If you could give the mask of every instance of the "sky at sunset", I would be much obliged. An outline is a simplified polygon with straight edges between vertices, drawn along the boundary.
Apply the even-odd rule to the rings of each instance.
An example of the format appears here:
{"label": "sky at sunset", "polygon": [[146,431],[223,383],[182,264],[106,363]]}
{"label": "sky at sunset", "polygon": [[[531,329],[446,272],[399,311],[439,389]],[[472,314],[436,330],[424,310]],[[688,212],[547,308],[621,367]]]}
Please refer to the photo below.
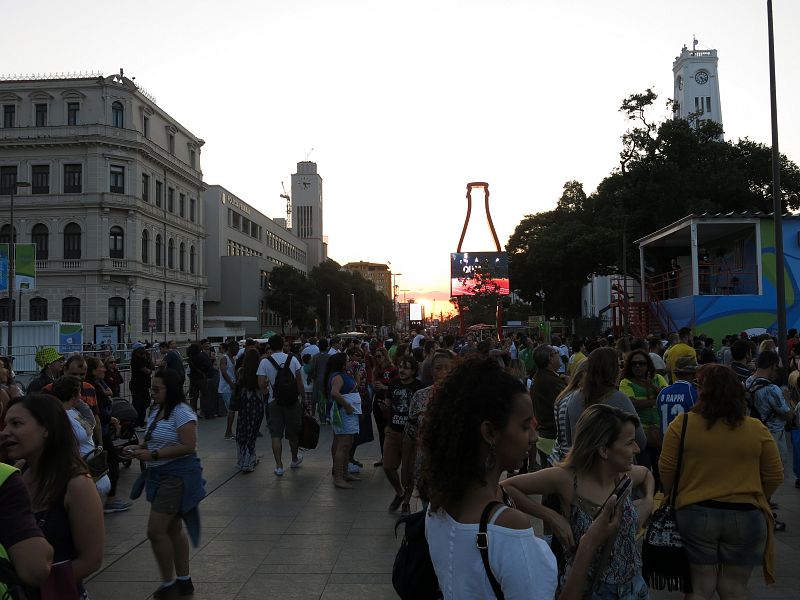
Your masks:
{"label": "sky at sunset", "polygon": [[[493,219],[503,246],[523,215],[553,208],[567,180],[578,179],[589,194],[617,164],[621,136],[629,125],[617,111],[623,97],[651,86],[659,95],[653,118],[667,118],[666,101],[672,93],[672,61],[696,34],[701,49],[717,48],[725,138],[770,142],[766,0],[673,0],[665,3],[636,0],[435,0],[392,2],[379,0],[141,1],[115,7],[107,2],[4,1],[1,71],[5,74],[120,70],[154,94],[160,107],[206,142],[200,159],[206,183],[222,185],[272,218],[284,215],[281,181],[287,184],[298,160],[314,160],[324,181],[325,233],[330,238],[329,256],[337,261],[390,262],[407,297],[436,302],[436,314],[449,303],[449,253],[455,251],[464,218],[466,183],[486,180],[490,185]],[[800,27],[800,2],[775,0],[780,150],[800,162]],[[493,250],[480,198],[463,249],[472,251]]]}

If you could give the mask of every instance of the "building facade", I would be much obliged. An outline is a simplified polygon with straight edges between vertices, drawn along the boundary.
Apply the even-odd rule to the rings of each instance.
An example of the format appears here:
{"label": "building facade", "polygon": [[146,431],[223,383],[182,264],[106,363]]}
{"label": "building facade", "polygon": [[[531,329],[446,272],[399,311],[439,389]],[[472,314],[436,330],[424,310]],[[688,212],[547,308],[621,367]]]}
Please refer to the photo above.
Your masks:
{"label": "building facade", "polygon": [[388,264],[359,261],[345,264],[342,268],[351,272],[357,273],[374,284],[375,288],[389,299],[393,298],[391,282],[391,273]]}
{"label": "building facade", "polygon": [[285,220],[280,219],[273,221],[220,185],[210,185],[202,195],[206,224],[205,254],[208,258],[207,265],[208,289],[205,296],[204,317],[204,330],[207,337],[214,339],[235,336],[261,337],[263,331],[281,326],[280,317],[266,306],[264,297],[269,281],[269,274],[275,266],[289,266],[305,274],[308,270],[308,248],[305,240],[301,239],[285,228]]}
{"label": "building facade", "polygon": [[673,63],[675,114],[677,118],[688,119],[692,115],[697,115],[698,120],[710,119],[722,125],[721,106],[718,73],[718,61],[717,50],[697,50],[697,40],[694,39],[692,51],[684,45],[680,54]]}
{"label": "building facade", "polygon": [[[26,290],[15,313],[25,320],[55,320],[84,323],[84,340],[94,340],[94,325],[117,325],[122,339],[184,339],[202,335],[202,309],[206,286],[204,267],[204,216],[200,200],[204,188],[199,158],[204,141],[183,127],[121,71],[118,76],[81,76],[52,79],[0,79],[0,207],[0,242],[11,241],[11,230],[8,195],[17,181],[30,183],[32,187],[20,188],[15,199],[15,241],[36,244],[37,289]],[[7,317],[8,299],[0,299],[1,320]]]}
{"label": "building facade", "polygon": [[311,269],[327,259],[327,239],[323,232],[323,210],[322,179],[317,172],[317,164],[310,161],[297,162],[297,172],[291,176],[292,228],[292,232],[299,238],[305,240],[308,248],[308,268]]}

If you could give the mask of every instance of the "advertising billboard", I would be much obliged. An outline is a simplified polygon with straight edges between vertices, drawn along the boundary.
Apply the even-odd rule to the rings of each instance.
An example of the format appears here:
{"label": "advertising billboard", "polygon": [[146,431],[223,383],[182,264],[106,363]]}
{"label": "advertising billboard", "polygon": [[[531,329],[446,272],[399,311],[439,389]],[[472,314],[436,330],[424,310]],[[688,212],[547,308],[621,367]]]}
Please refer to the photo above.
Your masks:
{"label": "advertising billboard", "polygon": [[[30,290],[35,289],[35,244],[29,244],[17,243],[15,246],[15,279],[14,284],[15,290]],[[0,292],[7,292],[9,285],[9,261],[10,251],[9,244],[4,243],[0,245]]]}
{"label": "advertising billboard", "polygon": [[508,271],[508,258],[506,252],[463,252],[451,254],[451,297],[470,296],[485,294],[509,295],[510,287]]}

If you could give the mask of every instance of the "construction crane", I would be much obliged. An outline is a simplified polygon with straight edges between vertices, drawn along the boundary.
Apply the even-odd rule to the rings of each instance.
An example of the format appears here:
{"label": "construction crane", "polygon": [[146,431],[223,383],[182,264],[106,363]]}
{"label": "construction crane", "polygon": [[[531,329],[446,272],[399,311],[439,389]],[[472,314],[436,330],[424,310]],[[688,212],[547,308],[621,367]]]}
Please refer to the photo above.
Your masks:
{"label": "construction crane", "polygon": [[286,229],[289,230],[291,229],[291,217],[292,213],[291,198],[289,194],[286,191],[283,181],[281,182],[283,193],[279,196],[286,200]]}

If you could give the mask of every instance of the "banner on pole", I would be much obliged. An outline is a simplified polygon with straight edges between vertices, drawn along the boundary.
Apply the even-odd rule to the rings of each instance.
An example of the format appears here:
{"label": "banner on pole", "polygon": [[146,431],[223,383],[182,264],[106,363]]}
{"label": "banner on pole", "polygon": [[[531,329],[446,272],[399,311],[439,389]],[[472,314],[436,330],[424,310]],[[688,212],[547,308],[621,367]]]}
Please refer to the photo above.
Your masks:
{"label": "banner on pole", "polygon": [[[35,255],[36,255],[35,244],[30,244],[16,243],[15,248],[15,291],[35,289],[36,266]],[[6,242],[0,245],[0,293],[4,292],[8,293],[9,285],[10,246]]]}

